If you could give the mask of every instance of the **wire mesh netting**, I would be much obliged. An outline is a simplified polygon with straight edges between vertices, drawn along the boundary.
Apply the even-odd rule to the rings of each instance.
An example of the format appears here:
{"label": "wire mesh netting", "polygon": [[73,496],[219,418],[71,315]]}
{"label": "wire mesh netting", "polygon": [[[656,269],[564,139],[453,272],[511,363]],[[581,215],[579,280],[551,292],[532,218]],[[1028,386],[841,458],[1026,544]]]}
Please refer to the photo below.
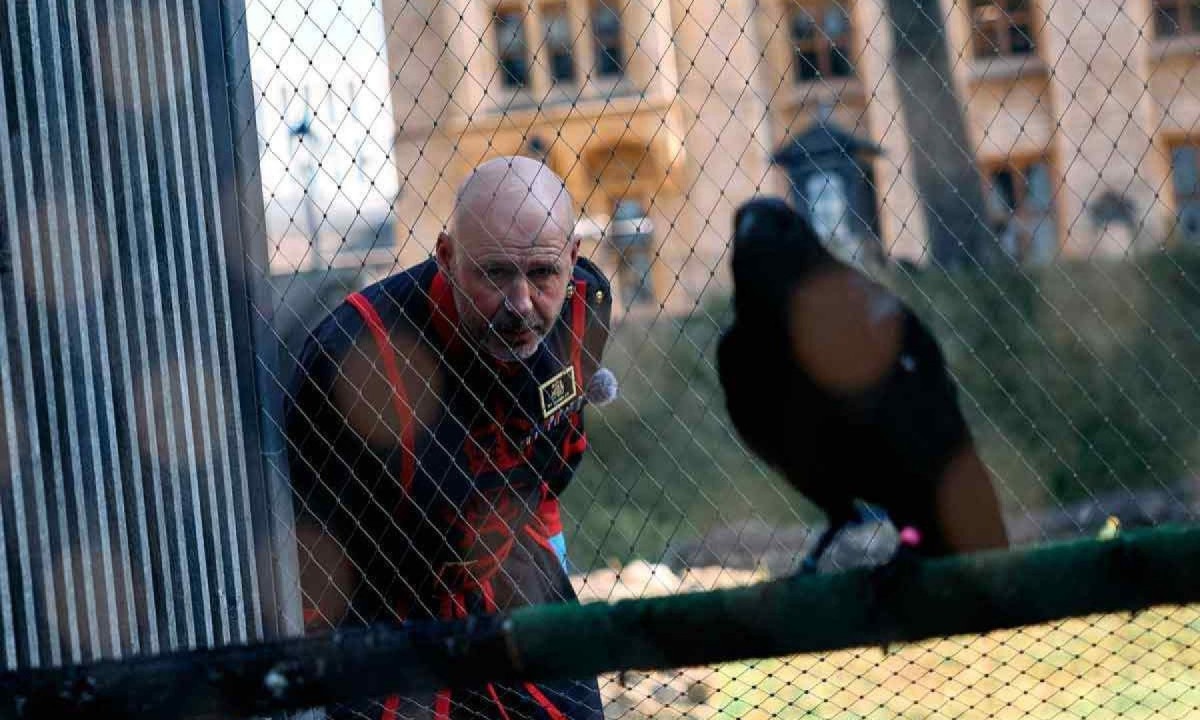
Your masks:
{"label": "wire mesh netting", "polygon": [[[963,407],[1000,495],[1011,539],[1016,545],[1194,518],[1197,260],[1197,37],[1200,8],[1178,2],[872,1],[569,0],[557,2],[262,2],[250,2],[245,15],[260,141],[275,325],[286,348],[280,382],[307,368],[311,330],[349,294],[434,257],[438,234],[456,225],[456,193],[479,164],[498,155],[535,157],[562,178],[578,212],[571,232],[611,289],[611,307],[588,310],[610,333],[592,361],[612,369],[621,384],[617,402],[586,411],[588,450],[569,484],[558,488],[569,581],[584,602],[710,589],[792,573],[823,517],[743,448],[726,415],[713,358],[719,333],[731,322],[729,252],[734,210],[755,194],[785,196],[807,217],[830,251],[897,290],[935,330],[960,388]],[[1177,607],[1130,617],[1106,616],[881,651],[872,649],[653,674],[625,673],[599,679],[605,716],[846,717],[1183,717],[1199,709],[1195,609]],[[366,569],[388,550],[383,535],[408,533],[364,509],[382,481],[346,458],[337,482],[368,487],[356,506],[342,483],[326,494],[341,509],[301,508],[300,580],[310,631],[396,610],[386,588],[366,612],[362,576],[396,583],[402,573]],[[342,413],[369,408],[366,433],[388,434],[375,449],[404,445],[383,384],[370,382],[374,344],[331,370],[360,392]],[[886,522],[868,522],[844,534],[827,563],[834,568],[882,562],[896,545]],[[455,700],[484,715],[525,712],[494,697]],[[477,527],[511,510],[492,494],[485,512],[457,517]],[[428,373],[414,369],[407,392],[445,392]],[[379,543],[356,559],[343,532]],[[507,544],[486,551],[506,575]],[[450,544],[457,518],[440,518],[441,540]],[[337,332],[361,338],[358,318]]]}
{"label": "wire mesh netting", "polygon": [[[611,334],[600,359],[620,379],[621,399],[588,413],[588,454],[561,499],[571,582],[584,602],[737,585],[792,572],[820,516],[742,448],[725,414],[714,367],[715,343],[730,318],[728,256],[733,211],[756,193],[788,196],[836,254],[893,286],[937,329],[984,459],[996,478],[1012,540],[1018,544],[1192,518],[1194,509],[1196,293],[1197,97],[1195,7],[1163,0],[1126,3],[1024,2],[620,1],[305,3],[251,2],[246,15],[258,116],[277,327],[296,363],[312,326],[351,292],[432,256],[438,234],[452,223],[457,189],[479,163],[501,154],[536,157],[561,176],[580,213],[573,232],[612,286]],[[1196,612],[1187,607],[1129,618],[1102,617],[899,649],[891,656],[868,650],[648,675],[601,678],[606,716],[852,717],[1183,716],[1197,710]],[[343,555],[322,544],[301,554],[303,592],[314,628],[336,624],[356,601],[335,571]],[[896,543],[888,525],[867,522],[836,545],[830,564],[844,567],[884,560]],[[901,50],[924,42],[944,47],[907,60]]]}
{"label": "wire mesh netting", "polygon": [[[1200,492],[1200,380],[1200,4],[1178,0],[257,0],[102,2],[5,3],[0,11],[0,321],[0,547],[0,636],[5,667],[54,665],[413,618],[455,618],[557,601],[606,602],[745,585],[796,573],[830,518],[751,451],[730,419],[716,353],[735,316],[730,264],[736,211],[756,195],[786,198],[832,255],[904,300],[938,339],[967,424],[999,498],[1009,542],[1018,546],[1194,521]],[[1186,717],[1200,711],[1200,614],[1189,606],[1081,618],[975,636],[651,673],[629,670],[591,680],[376,698],[324,710],[333,716],[525,720],[596,717]],[[880,508],[867,508],[821,559],[821,572],[887,564],[902,543]],[[830,485],[853,481],[850,458],[881,452],[868,438],[839,437],[847,465],[827,465]],[[965,527],[987,522],[971,502],[955,510]],[[1046,578],[1046,604],[1075,578]],[[787,403],[786,379],[762,403]]]}

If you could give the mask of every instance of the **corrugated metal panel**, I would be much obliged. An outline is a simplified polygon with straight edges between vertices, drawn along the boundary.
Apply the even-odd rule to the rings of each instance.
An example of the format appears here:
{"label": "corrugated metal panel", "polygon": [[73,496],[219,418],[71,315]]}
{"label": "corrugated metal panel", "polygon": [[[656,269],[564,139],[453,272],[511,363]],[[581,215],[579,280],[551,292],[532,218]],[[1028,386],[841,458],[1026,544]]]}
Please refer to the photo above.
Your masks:
{"label": "corrugated metal panel", "polygon": [[263,636],[258,560],[267,523],[259,450],[255,389],[243,380],[256,374],[252,323],[246,323],[247,281],[243,276],[240,227],[229,166],[236,142],[212,108],[230,108],[224,67],[211,64],[229,38],[207,24],[202,4],[180,1],[86,2],[4,2],[0,16],[0,97],[7,132],[0,136],[0,432],[0,537],[6,556],[0,567],[0,649],[5,666],[55,664],[176,648],[249,641]]}

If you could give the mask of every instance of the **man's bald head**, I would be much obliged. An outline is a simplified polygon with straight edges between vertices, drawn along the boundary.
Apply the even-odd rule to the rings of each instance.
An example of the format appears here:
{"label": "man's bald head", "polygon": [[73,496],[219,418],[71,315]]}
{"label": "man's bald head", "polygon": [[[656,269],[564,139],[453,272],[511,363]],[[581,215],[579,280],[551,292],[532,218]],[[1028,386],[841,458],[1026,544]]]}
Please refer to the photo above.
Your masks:
{"label": "man's bald head", "polygon": [[547,224],[564,237],[569,237],[574,225],[574,214],[572,202],[563,180],[542,162],[523,156],[503,156],[489,160],[478,166],[459,187],[449,230],[451,236],[472,235],[479,231],[493,236],[514,235],[537,237]]}
{"label": "man's bald head", "polygon": [[580,244],[574,236],[574,211],[563,180],[542,163],[527,157],[499,157],[479,165],[459,189],[455,209],[447,231],[438,238],[436,257],[441,268],[451,279],[463,331],[482,349],[500,359],[525,359],[532,356],[559,316]]}

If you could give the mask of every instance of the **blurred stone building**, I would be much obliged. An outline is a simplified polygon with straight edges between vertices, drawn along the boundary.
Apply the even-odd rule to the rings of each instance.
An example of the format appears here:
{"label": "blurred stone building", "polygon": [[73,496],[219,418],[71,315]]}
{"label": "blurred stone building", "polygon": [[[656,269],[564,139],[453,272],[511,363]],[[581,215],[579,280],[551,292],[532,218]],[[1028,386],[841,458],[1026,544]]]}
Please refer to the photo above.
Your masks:
{"label": "blurred stone building", "polygon": [[[689,310],[707,287],[723,281],[732,210],[758,191],[791,195],[836,248],[851,257],[884,256],[927,262],[926,230],[910,165],[928,128],[906,128],[896,78],[888,66],[894,38],[885,0],[560,0],[508,2],[385,0],[383,7],[396,134],[391,159],[400,175],[394,210],[396,253],[401,264],[427,256],[450,211],[455,187],[478,161],[501,153],[542,155],[564,177],[583,212],[578,229],[588,253],[614,277],[622,310]],[[1023,262],[1043,263],[1059,256],[1120,255],[1166,242],[1200,240],[1200,185],[1197,180],[1200,108],[1200,6],[1180,0],[942,0],[953,74],[947,80],[963,103],[976,164],[984,185],[989,222],[1007,250]]]}

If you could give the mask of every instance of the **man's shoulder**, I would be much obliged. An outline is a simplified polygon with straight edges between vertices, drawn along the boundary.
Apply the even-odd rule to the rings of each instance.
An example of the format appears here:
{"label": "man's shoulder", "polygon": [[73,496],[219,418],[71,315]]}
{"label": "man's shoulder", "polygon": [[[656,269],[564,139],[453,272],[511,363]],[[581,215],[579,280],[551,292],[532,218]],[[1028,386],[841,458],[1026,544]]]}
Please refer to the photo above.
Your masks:
{"label": "man's shoulder", "polygon": [[583,283],[583,298],[589,308],[588,317],[588,324],[594,324],[595,320],[599,320],[600,324],[606,328],[612,317],[612,287],[607,277],[599,267],[588,258],[581,256],[575,261],[575,268],[571,275],[572,279],[577,283]]}
{"label": "man's shoulder", "polygon": [[385,278],[362,289],[359,293],[367,299],[380,315],[386,319],[390,313],[413,312],[414,304],[424,307],[428,301],[428,289],[437,270],[436,261],[429,259]]}
{"label": "man's shoulder", "polygon": [[573,270],[573,279],[577,281],[584,281],[590,288],[602,290],[607,294],[610,290],[610,284],[608,279],[605,275],[595,263],[586,257],[580,256],[577,260]]}
{"label": "man's shoulder", "polygon": [[573,270],[573,280],[577,283],[583,282],[584,299],[587,305],[591,308],[590,317],[599,319],[607,326],[611,313],[612,294],[610,282],[602,270],[594,263],[590,259],[580,256]]}
{"label": "man's shoulder", "polygon": [[[433,275],[436,271],[436,263],[430,259],[373,283],[354,293],[366,299],[379,317],[385,327],[390,328],[403,318],[414,320],[413,315],[423,311],[427,304],[427,290]],[[349,295],[318,323],[311,334],[310,342],[329,352],[353,343],[366,328],[366,321],[358,307],[351,303]]]}
{"label": "man's shoulder", "polygon": [[559,326],[566,333],[574,332],[578,322],[583,321],[584,357],[584,377],[589,377],[602,356],[608,338],[612,314],[612,293],[610,283],[603,271],[588,258],[579,257],[573,270],[574,285],[571,289],[576,298],[582,294],[584,312],[580,315],[574,314],[579,306],[577,300],[565,303]]}

